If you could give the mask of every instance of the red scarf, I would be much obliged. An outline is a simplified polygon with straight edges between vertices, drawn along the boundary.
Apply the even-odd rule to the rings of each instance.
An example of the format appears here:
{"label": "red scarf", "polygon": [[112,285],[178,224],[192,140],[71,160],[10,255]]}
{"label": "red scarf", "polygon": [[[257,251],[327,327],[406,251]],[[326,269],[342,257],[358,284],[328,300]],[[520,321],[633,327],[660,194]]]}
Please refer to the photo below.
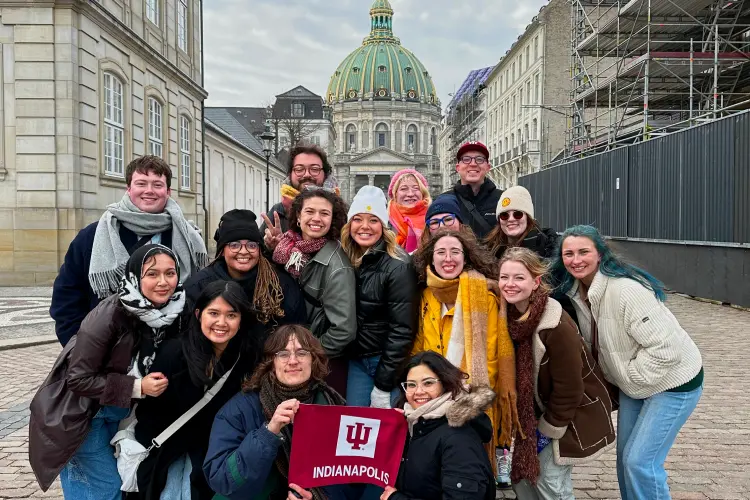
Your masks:
{"label": "red scarf", "polygon": [[425,227],[425,218],[428,207],[427,200],[420,200],[414,207],[407,207],[399,204],[392,200],[388,206],[390,223],[397,235],[397,243],[409,253],[413,252],[416,249],[418,241]]}
{"label": "red scarf", "polygon": [[534,401],[535,383],[533,379],[534,365],[532,342],[532,336],[543,315],[548,297],[546,293],[537,292],[533,293],[529,306],[530,310],[529,316],[524,322],[519,322],[520,312],[513,306],[508,306],[508,325],[510,336],[516,345],[516,359],[517,409],[521,428],[518,429],[513,454],[511,478],[514,483],[526,479],[535,485],[540,472],[540,466],[538,458],[536,429],[538,424],[535,413],[535,405]]}
{"label": "red scarf", "polygon": [[309,240],[304,240],[301,234],[288,230],[282,237],[275,249],[273,255],[274,262],[283,265],[288,272],[298,280],[302,271],[313,255],[322,249],[328,241],[326,238],[320,238]]}

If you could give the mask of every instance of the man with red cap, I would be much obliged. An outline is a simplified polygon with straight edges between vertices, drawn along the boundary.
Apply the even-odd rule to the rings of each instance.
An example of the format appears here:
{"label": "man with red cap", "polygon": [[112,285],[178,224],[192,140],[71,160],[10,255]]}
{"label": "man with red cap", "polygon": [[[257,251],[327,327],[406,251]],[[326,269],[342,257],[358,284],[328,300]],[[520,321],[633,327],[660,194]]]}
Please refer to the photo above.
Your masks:
{"label": "man with red cap", "polygon": [[495,212],[502,193],[491,180],[485,178],[491,167],[489,160],[489,152],[487,147],[479,141],[471,141],[463,144],[457,152],[457,159],[456,170],[460,178],[459,182],[447,193],[455,195],[458,200],[461,211],[461,219],[470,226],[478,238],[483,238],[497,225],[497,221]]}

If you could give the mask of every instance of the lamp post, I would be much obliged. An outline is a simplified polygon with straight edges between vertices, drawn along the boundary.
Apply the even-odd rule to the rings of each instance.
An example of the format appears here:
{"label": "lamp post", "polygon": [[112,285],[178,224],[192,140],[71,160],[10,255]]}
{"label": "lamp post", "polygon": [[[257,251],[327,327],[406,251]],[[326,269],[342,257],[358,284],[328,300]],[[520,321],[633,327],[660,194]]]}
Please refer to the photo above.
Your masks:
{"label": "lamp post", "polygon": [[273,147],[276,136],[270,129],[270,125],[266,124],[265,130],[260,136],[260,138],[263,142],[264,147],[263,152],[266,158],[266,200],[265,204],[266,214],[269,214],[270,191],[270,158],[273,151]]}

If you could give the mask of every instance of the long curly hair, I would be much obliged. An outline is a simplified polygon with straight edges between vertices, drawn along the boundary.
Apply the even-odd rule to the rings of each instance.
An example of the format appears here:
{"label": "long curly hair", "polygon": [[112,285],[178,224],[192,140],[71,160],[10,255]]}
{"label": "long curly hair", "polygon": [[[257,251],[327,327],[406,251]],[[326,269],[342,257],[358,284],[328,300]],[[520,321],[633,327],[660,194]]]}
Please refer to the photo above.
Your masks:
{"label": "long curly hair", "polygon": [[498,267],[492,257],[482,245],[478,241],[472,231],[467,228],[463,227],[459,230],[440,230],[423,246],[419,248],[412,258],[418,274],[418,278],[421,283],[426,283],[427,274],[426,269],[433,266],[433,254],[436,243],[441,239],[447,236],[454,237],[459,240],[464,251],[464,270],[472,269],[476,270],[488,279],[496,280],[498,276]]}
{"label": "long curly hair", "polygon": [[289,228],[296,233],[301,234],[301,229],[299,226],[299,216],[306,200],[318,197],[327,200],[332,206],[332,220],[330,229],[325,238],[329,240],[336,241],[340,240],[341,235],[341,231],[347,221],[347,215],[348,207],[341,197],[330,191],[324,188],[316,187],[303,190],[294,200],[289,211]]}

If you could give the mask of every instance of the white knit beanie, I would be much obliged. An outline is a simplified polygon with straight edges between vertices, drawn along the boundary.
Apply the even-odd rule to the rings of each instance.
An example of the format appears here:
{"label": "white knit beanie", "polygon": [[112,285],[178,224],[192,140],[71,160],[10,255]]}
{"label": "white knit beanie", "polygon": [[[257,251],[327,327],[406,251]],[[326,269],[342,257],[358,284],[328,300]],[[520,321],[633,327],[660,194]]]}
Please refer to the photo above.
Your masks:
{"label": "white knit beanie", "polygon": [[381,189],[374,186],[367,185],[360,188],[351,203],[347,218],[349,222],[354,215],[367,213],[377,216],[381,221],[384,227],[388,227],[388,218],[387,203],[385,195]]}
{"label": "white knit beanie", "polygon": [[531,196],[528,190],[522,186],[513,186],[503,192],[496,208],[496,218],[502,213],[512,211],[521,211],[527,214],[530,218],[534,219],[534,208]]}

